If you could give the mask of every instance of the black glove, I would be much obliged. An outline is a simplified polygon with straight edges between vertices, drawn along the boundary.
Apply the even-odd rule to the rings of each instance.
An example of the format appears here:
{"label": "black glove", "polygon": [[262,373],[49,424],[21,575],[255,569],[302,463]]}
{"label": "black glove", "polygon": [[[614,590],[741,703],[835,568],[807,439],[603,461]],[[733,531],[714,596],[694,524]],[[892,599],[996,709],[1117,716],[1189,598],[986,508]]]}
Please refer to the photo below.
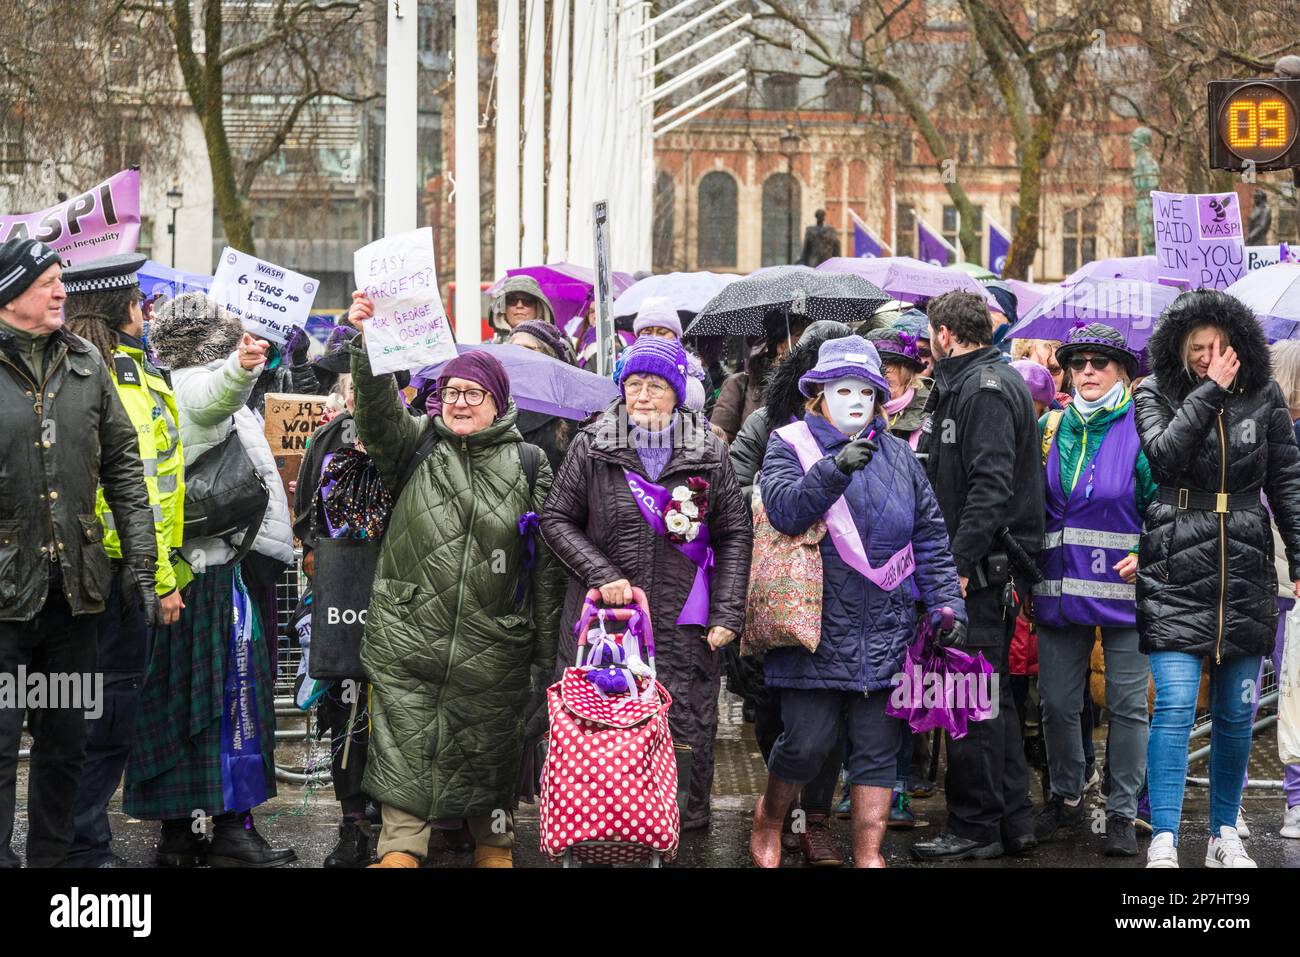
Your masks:
{"label": "black glove", "polygon": [[151,627],[162,627],[164,623],[160,602],[156,592],[155,569],[151,566],[147,568],[124,563],[122,567],[126,582],[133,585],[140,599],[147,625]]}
{"label": "black glove", "polygon": [[297,366],[305,364],[307,360],[311,341],[309,336],[302,327],[296,327],[291,335],[286,347],[289,352],[292,361],[292,365]]}
{"label": "black glove", "polygon": [[836,456],[834,462],[841,472],[848,475],[863,468],[868,464],[879,447],[875,441],[871,439],[862,438],[853,441],[846,445]]}
{"label": "black glove", "polygon": [[949,629],[938,630],[937,637],[938,644],[942,647],[947,647],[959,649],[964,649],[968,635],[967,624],[959,620],[955,620]]}

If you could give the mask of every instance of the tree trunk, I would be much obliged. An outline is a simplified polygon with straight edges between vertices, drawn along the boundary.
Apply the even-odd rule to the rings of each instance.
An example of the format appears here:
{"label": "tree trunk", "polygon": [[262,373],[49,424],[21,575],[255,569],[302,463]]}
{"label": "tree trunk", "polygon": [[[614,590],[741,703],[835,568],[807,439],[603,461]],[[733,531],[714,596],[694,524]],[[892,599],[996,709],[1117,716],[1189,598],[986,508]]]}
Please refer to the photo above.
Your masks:
{"label": "tree trunk", "polygon": [[1003,278],[1025,279],[1039,249],[1039,238],[1044,162],[1051,145],[1050,127],[1041,121],[1035,123],[1032,136],[1023,156],[1018,193],[1019,211],[1011,245],[1002,274]]}
{"label": "tree trunk", "polygon": [[252,232],[252,219],[246,202],[240,193],[237,183],[232,156],[223,118],[219,112],[215,118],[205,113],[201,118],[210,163],[214,205],[223,227],[228,246],[251,255],[257,255]]}

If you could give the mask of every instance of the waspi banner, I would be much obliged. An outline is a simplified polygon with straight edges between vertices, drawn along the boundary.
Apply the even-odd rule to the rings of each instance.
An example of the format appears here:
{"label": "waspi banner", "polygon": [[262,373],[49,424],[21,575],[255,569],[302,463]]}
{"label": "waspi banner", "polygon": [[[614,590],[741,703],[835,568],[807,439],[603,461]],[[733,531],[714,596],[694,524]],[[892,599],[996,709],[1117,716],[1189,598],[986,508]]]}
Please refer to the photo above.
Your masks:
{"label": "waspi banner", "polygon": [[45,243],[59,253],[65,265],[76,264],[108,255],[134,252],[139,238],[140,222],[139,170],[129,169],[118,173],[87,191],[49,208],[33,213],[0,216],[0,242],[15,238],[32,238]]}

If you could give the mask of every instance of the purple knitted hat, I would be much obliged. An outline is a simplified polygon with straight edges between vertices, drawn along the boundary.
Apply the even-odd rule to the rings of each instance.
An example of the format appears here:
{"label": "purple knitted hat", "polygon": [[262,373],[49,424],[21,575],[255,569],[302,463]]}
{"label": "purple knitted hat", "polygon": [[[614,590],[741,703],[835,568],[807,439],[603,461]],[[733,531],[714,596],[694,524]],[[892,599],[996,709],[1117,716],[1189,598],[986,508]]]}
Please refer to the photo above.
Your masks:
{"label": "purple knitted hat", "polygon": [[1056,359],[1064,367],[1073,353],[1088,351],[1102,353],[1122,363],[1126,368],[1130,378],[1136,377],[1139,373],[1141,362],[1139,355],[1128,346],[1122,334],[1115,329],[1097,321],[1081,326],[1077,321],[1075,327],[1071,332],[1066,342],[1056,349]]}
{"label": "purple knitted hat", "polygon": [[880,357],[875,347],[862,336],[854,335],[824,341],[819,349],[817,364],[798,381],[801,394],[810,397],[815,394],[813,386],[841,378],[853,376],[870,382],[882,397],[888,398],[890,391],[889,386],[881,371]]}
{"label": "purple knitted hat", "polygon": [[1030,359],[1022,359],[1011,362],[1011,366],[1019,373],[1027,384],[1032,400],[1050,405],[1056,395],[1055,384],[1050,372],[1044,367]]}
{"label": "purple knitted hat", "polygon": [[678,406],[686,404],[686,378],[688,366],[687,354],[678,341],[649,336],[643,336],[636,339],[622,354],[619,381],[620,388],[629,376],[636,374],[661,376],[668,382],[675,392]]}

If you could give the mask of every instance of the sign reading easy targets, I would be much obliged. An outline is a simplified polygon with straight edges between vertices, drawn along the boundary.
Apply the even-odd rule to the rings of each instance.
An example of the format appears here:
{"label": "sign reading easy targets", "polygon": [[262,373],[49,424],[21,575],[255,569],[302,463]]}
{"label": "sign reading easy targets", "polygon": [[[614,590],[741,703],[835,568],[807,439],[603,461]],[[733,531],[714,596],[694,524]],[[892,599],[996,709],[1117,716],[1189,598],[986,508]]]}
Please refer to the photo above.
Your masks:
{"label": "sign reading easy targets", "polygon": [[253,334],[280,344],[285,344],[294,327],[305,326],[319,285],[317,280],[227,247],[221,253],[219,265],[212,282],[211,295],[214,300],[240,318],[245,329]]}

